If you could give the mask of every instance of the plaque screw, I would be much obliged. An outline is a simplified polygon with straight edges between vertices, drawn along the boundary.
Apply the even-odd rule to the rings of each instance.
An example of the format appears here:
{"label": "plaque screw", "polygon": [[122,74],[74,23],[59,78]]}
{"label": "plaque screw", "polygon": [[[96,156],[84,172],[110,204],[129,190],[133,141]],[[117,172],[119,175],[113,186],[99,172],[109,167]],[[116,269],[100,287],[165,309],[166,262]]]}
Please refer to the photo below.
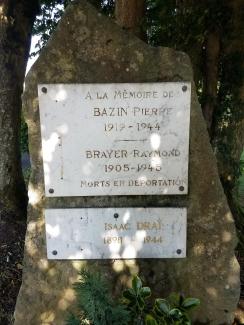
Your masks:
{"label": "plaque screw", "polygon": [[185,84],[182,88],[182,91],[185,92],[187,91],[187,86]]}
{"label": "plaque screw", "polygon": [[52,253],[53,255],[57,255],[59,253],[55,250],[53,250]]}
{"label": "plaque screw", "polygon": [[54,193],[54,189],[50,188],[49,191],[50,194],[53,194]]}
{"label": "plaque screw", "polygon": [[117,213],[116,214],[115,212],[114,217],[116,220],[119,216],[119,214]]}
{"label": "plaque screw", "polygon": [[179,189],[180,191],[184,191],[184,186],[180,186]]}
{"label": "plaque screw", "polygon": [[181,249],[177,249],[176,252],[179,256],[182,252],[182,250]]}
{"label": "plaque screw", "polygon": [[47,88],[46,87],[42,87],[42,92],[46,94],[47,92]]}

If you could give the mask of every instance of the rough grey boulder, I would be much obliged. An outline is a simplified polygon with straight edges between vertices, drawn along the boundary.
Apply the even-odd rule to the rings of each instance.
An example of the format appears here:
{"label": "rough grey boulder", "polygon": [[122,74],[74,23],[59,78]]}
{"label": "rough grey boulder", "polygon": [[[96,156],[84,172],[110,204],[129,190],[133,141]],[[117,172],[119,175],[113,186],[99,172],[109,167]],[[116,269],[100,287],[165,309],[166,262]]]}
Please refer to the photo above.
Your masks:
{"label": "rough grey boulder", "polygon": [[[83,265],[94,263],[109,277],[115,292],[120,292],[121,286],[127,285],[133,273],[139,272],[146,284],[152,287],[155,296],[166,296],[172,291],[183,292],[187,295],[200,298],[201,306],[194,314],[195,321],[207,324],[230,324],[239,296],[239,267],[234,254],[236,243],[235,227],[219,179],[215,159],[210,145],[206,128],[193,86],[191,107],[190,145],[189,196],[138,196],[45,198],[44,193],[40,127],[38,106],[37,83],[95,83],[185,81],[191,81],[193,85],[193,75],[190,61],[186,54],[167,48],[155,48],[147,45],[137,38],[121,29],[110,19],[105,17],[83,0],[76,1],[68,7],[56,31],[27,76],[25,92],[23,98],[25,116],[28,122],[32,171],[29,188],[29,204],[23,276],[23,281],[17,302],[15,314],[15,325],[64,325],[68,309],[73,305],[75,297],[71,284],[76,281],[79,268]],[[133,260],[84,262],[80,261],[48,261],[46,256],[44,208],[83,207],[122,207],[153,206],[188,207],[187,259]]]}

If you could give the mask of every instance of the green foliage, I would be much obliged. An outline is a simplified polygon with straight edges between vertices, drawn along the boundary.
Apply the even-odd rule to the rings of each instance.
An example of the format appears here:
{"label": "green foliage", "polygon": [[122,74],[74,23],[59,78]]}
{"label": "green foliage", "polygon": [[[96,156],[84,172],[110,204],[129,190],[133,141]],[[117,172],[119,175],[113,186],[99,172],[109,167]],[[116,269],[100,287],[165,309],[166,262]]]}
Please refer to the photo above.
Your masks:
{"label": "green foliage", "polygon": [[131,323],[134,324],[144,324],[145,312],[147,307],[146,306],[146,299],[150,297],[151,295],[151,289],[148,287],[144,287],[143,288],[141,279],[137,276],[134,276],[132,282],[132,288],[127,289],[123,292],[123,296],[125,300],[125,304],[126,304],[131,316]]}
{"label": "green foliage", "polygon": [[66,323],[66,325],[78,325],[82,324],[80,319],[74,315],[72,314],[71,314],[68,319]]}
{"label": "green foliage", "polygon": [[[33,32],[34,35],[38,35],[40,37],[38,42],[36,46],[36,50],[31,55],[33,56],[37,55],[44,46],[45,46],[51,35],[56,28],[59,21],[63,14],[65,9],[70,3],[75,0],[40,0],[40,12],[35,21]],[[114,0],[87,0],[92,4],[107,15],[111,15],[114,9]]]}
{"label": "green foliage", "polygon": [[243,215],[244,218],[244,151],[243,151],[240,158],[239,171],[239,176],[237,179],[237,180],[234,193],[235,197],[236,203],[240,211]]}
{"label": "green foliage", "polygon": [[24,180],[26,187],[28,187],[28,185],[31,173],[31,167],[29,168],[27,168],[23,170],[23,174]]}
{"label": "green foliage", "polygon": [[243,151],[240,158],[240,166],[239,164],[240,168],[239,166],[240,170],[240,174],[243,175],[244,175],[244,151]]}
{"label": "green foliage", "polygon": [[170,325],[168,324],[177,325],[190,325],[191,323],[188,312],[198,306],[200,303],[199,299],[193,298],[188,298],[184,299],[183,295],[172,294],[168,299],[164,299],[160,298],[156,299],[152,308],[146,303],[146,299],[150,297],[151,291],[149,287],[143,287],[141,280],[138,276],[135,276],[132,281],[132,288],[128,289],[124,291],[123,295],[126,300],[126,303],[131,314],[131,320],[130,325]]}
{"label": "green foliage", "polygon": [[239,245],[243,250],[244,246],[244,149],[243,151],[240,158],[239,167],[239,176],[237,177],[233,192],[234,204],[235,202],[236,210],[236,216],[237,232],[239,239]]}
{"label": "green foliage", "polygon": [[[232,51],[229,53],[222,53],[220,60],[220,67],[218,99],[218,105],[215,112],[215,136],[214,145],[217,155],[221,179],[229,204],[235,220],[237,232],[239,239],[239,247],[243,249],[244,247],[244,184],[243,161],[243,153],[240,162],[236,159],[238,150],[241,142],[238,138],[238,133],[241,135],[240,131],[236,132],[238,127],[240,130],[240,123],[244,118],[244,106],[240,99],[241,84],[243,86],[244,76],[243,63],[244,54],[239,51]],[[242,39],[240,35],[240,40]]]}
{"label": "green foliage", "polygon": [[236,195],[237,204],[239,208],[243,215],[244,215],[244,174],[243,174],[238,178],[237,182]]}
{"label": "green foliage", "polygon": [[109,293],[109,289],[108,282],[103,278],[99,272],[90,272],[86,270],[80,271],[81,280],[73,285],[76,291],[78,315],[71,314],[67,321],[66,325],[83,325],[87,324],[98,325],[182,325],[190,325],[191,323],[188,312],[200,304],[200,300],[193,298],[185,298],[181,295],[173,294],[167,299],[159,298],[155,300],[153,307],[147,301],[151,294],[151,288],[142,286],[142,281],[138,276],[134,276],[132,282],[132,287],[123,291],[123,298],[119,301],[114,300]]}
{"label": "green foliage", "polygon": [[230,12],[226,7],[226,2],[221,0],[207,0],[196,4],[194,1],[176,1],[166,0],[162,1],[158,0],[147,0],[146,26],[149,42],[154,45],[161,45],[171,47],[189,53],[192,47],[203,49],[205,37],[208,31],[214,28],[222,28],[224,25],[227,30],[228,23],[230,19]]}
{"label": "green foliage", "polygon": [[198,41],[202,41],[203,35],[202,29],[203,12],[200,13],[200,6],[188,6],[183,8],[182,4],[176,5],[174,1],[168,0],[162,1],[148,0],[147,22],[146,29],[148,30],[149,42],[154,45],[160,45],[172,47],[178,49],[185,50],[190,43]]}
{"label": "green foliage", "polygon": [[78,325],[88,323],[96,325],[117,325],[115,324],[127,325],[129,318],[129,313],[126,309],[124,305],[115,302],[109,293],[109,286],[107,281],[102,277],[100,273],[96,272],[89,272],[86,270],[81,270],[80,274],[81,278],[80,282],[75,283],[74,287],[77,297],[77,306],[80,312],[78,316],[71,315],[68,320],[67,325]]}
{"label": "green foliage", "polygon": [[38,35],[40,38],[36,46],[36,51],[30,55],[35,55],[39,53],[42,47],[45,46],[52,33],[55,29],[66,7],[72,0],[40,0],[40,12],[38,16],[36,18],[34,25],[33,33],[34,35]]}

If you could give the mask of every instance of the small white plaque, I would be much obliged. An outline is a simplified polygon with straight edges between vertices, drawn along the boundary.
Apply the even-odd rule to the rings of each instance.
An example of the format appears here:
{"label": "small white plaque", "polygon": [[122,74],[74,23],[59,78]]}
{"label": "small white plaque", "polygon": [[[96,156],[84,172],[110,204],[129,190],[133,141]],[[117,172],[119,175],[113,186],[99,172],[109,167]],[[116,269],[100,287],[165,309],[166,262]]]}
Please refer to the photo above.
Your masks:
{"label": "small white plaque", "polygon": [[191,84],[186,82],[173,82],[171,83],[90,84],[44,84],[38,86],[41,125],[43,158],[46,196],[85,196],[108,195],[137,195],[188,194],[188,158]]}
{"label": "small white plaque", "polygon": [[80,209],[45,209],[47,248],[47,253],[48,259],[121,259],[144,258],[182,258],[186,256],[186,208],[92,208]]}

